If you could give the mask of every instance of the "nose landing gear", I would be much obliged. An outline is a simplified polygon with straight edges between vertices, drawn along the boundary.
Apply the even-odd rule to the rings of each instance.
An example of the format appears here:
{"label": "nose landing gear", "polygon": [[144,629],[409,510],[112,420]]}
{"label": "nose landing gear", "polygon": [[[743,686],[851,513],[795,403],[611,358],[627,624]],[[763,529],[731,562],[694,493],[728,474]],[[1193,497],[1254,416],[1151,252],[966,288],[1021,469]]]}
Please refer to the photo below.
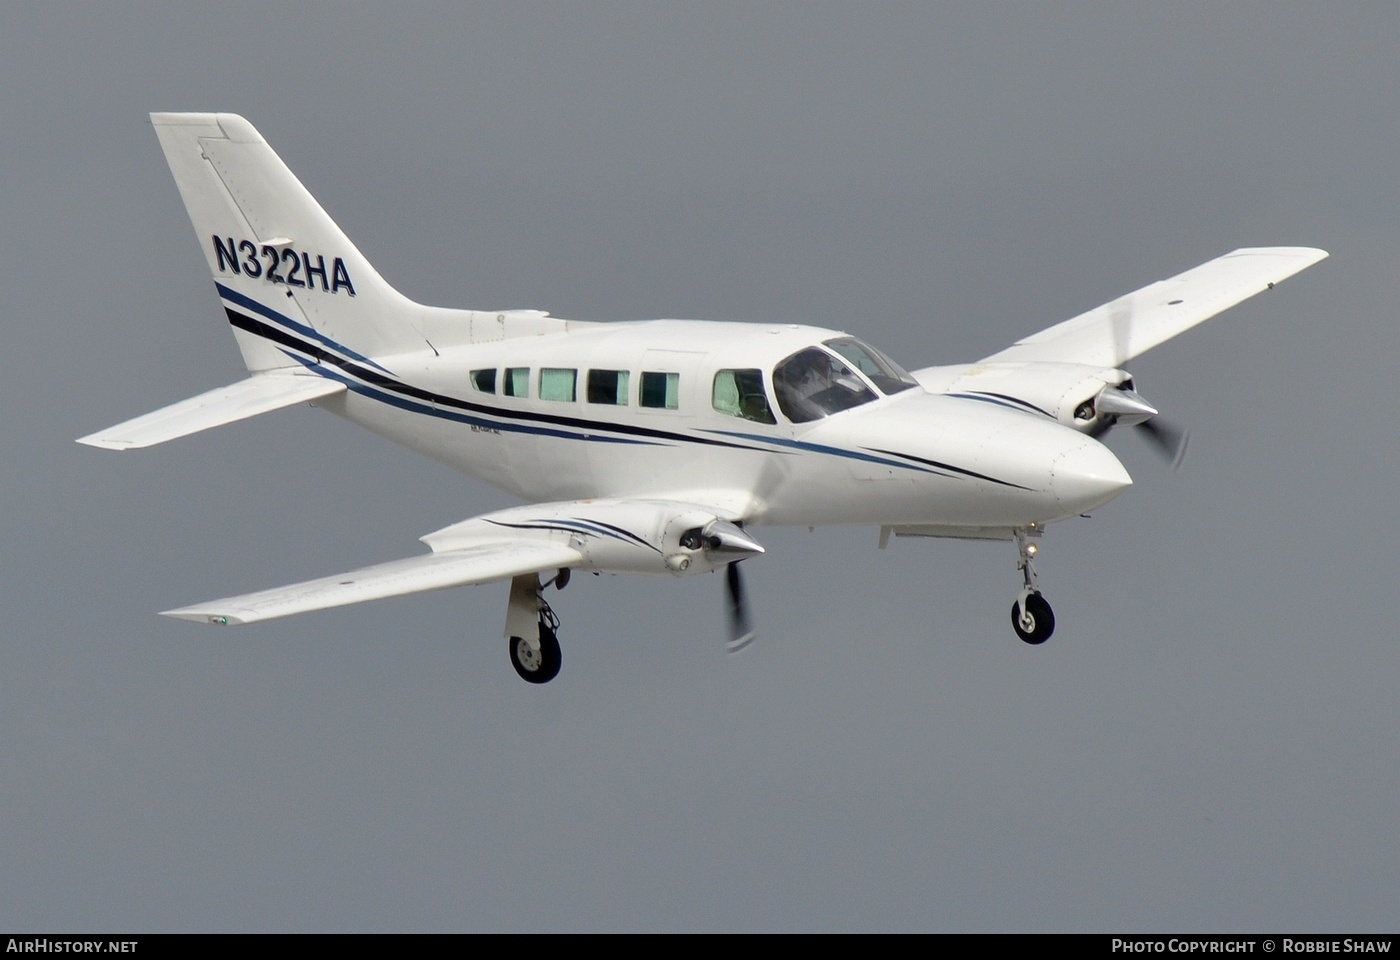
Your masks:
{"label": "nose landing gear", "polygon": [[1044,643],[1053,634],[1055,623],[1052,609],[1039,590],[1033,560],[1039,548],[1027,538],[1039,536],[1042,528],[1038,523],[1016,529],[1015,536],[1019,553],[1018,568],[1023,574],[1023,586],[1017,601],[1013,604],[1012,613],[1013,628],[1020,639],[1029,644],[1036,645]]}

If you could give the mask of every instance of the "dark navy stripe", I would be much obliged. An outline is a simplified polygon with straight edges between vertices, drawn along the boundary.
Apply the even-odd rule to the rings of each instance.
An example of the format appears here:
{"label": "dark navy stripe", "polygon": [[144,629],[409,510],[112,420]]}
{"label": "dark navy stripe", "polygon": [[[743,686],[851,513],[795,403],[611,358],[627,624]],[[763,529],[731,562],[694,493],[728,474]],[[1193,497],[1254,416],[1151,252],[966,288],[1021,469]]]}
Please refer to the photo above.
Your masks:
{"label": "dark navy stripe", "polygon": [[1030,488],[949,464],[895,451],[881,450],[876,449],[875,452],[903,458],[969,477],[1023,490],[1030,490]]}
{"label": "dark navy stripe", "polygon": [[328,354],[321,348],[307,343],[275,327],[241,313],[225,305],[226,315],[231,325],[268,340],[287,350],[293,350],[309,355],[319,363],[323,360],[334,360],[338,359]]}
{"label": "dark navy stripe", "polygon": [[934,473],[935,471],[898,461],[875,456],[867,453],[813,443],[782,438],[767,438],[749,434],[734,432],[713,430],[709,432],[761,441],[781,446],[846,458],[875,463],[886,466],[898,467],[924,473]]}
{"label": "dark navy stripe", "polygon": [[1000,393],[996,393],[988,391],[971,391],[971,393],[1001,399],[1034,411],[1052,419],[1055,418],[1053,414],[1029,402],[1017,397]]}
{"label": "dark navy stripe", "polygon": [[[780,438],[760,438],[745,434],[732,435],[766,440],[771,443],[837,456],[945,476],[952,474],[983,480],[1005,486],[1026,490],[1031,489],[950,464],[893,451],[870,448],[871,454],[857,452],[814,443]],[[876,453],[926,465],[921,467],[904,462],[871,455]]]}
{"label": "dark navy stripe", "polygon": [[296,321],[216,281],[216,286],[221,296],[240,306],[253,311],[273,321],[284,325],[305,337],[308,337],[352,359],[375,366],[387,373],[386,369],[373,361],[331,340],[312,328]]}
{"label": "dark navy stripe", "polygon": [[[292,357],[317,373],[343,383],[355,392],[406,410],[470,425],[554,438],[634,445],[662,445],[692,443],[772,453],[785,452],[750,445],[757,442],[944,476],[949,472],[1021,489],[1027,488],[951,465],[890,451],[873,451],[926,465],[922,466],[815,443],[729,431],[709,430],[704,432],[751,441],[743,444],[632,425],[612,424],[578,418],[503,409],[436,394],[395,379],[384,367],[235,291],[216,283],[221,295],[273,321],[281,323],[344,355],[339,357],[275,327],[226,307],[230,324],[280,345]],[[655,546],[621,528],[609,527],[654,550]],[[344,358],[353,358],[384,372],[380,373]],[[600,430],[624,436],[614,437],[592,435]],[[967,398],[995,402],[990,396],[972,395]],[[565,432],[570,428],[586,433]]]}
{"label": "dark navy stripe", "polygon": [[597,536],[603,536],[625,542],[631,542],[659,553],[663,552],[651,543],[624,529],[592,521],[575,520],[569,521],[532,521],[524,523],[511,523],[485,518],[491,524],[510,528],[528,530],[554,530],[562,532],[581,533]]}
{"label": "dark navy stripe", "polygon": [[[428,412],[454,419],[480,423],[502,429],[520,431],[571,439],[650,445],[673,445],[679,443],[695,443],[739,449],[760,449],[749,446],[632,425],[607,423],[579,418],[525,411],[518,411],[485,405],[431,392],[343,361],[338,362],[332,357],[330,363],[380,389],[413,398],[433,406]],[[585,431],[579,434],[543,427],[527,427],[514,421]],[[500,418],[494,421],[482,421],[466,416],[470,414]],[[604,437],[595,435],[600,431],[624,435],[620,437]],[[357,385],[347,380],[347,384],[353,388]],[[452,414],[453,409],[464,413]]]}
{"label": "dark navy stripe", "polygon": [[303,358],[292,356],[321,376],[344,383],[350,390],[384,403],[410,412],[431,416],[456,422],[498,430],[564,439],[615,444],[661,446],[665,444],[654,441],[605,436],[588,436],[545,427],[536,427],[490,420],[467,414],[435,408],[431,405],[369,387],[327,366],[314,364]]}
{"label": "dark navy stripe", "polygon": [[612,524],[605,523],[601,521],[583,518],[579,518],[580,522],[586,522],[595,526],[621,534],[641,545],[654,549],[660,552],[653,544],[641,537],[625,529]]}
{"label": "dark navy stripe", "polygon": [[953,397],[990,403],[1022,411],[1028,410],[1036,412],[1051,419],[1056,419],[1054,415],[1031,403],[1012,396],[998,393],[971,391],[972,392],[947,394]]}
{"label": "dark navy stripe", "polygon": [[[761,448],[634,425],[612,423],[526,411],[517,411],[480,404],[430,392],[398,380],[373,361],[364,361],[386,372],[379,373],[329,353],[324,349],[259,320],[225,307],[231,325],[277,344],[286,351],[295,351],[314,360],[315,364],[306,364],[317,372],[345,383],[357,392],[384,400],[384,391],[399,394],[429,405],[428,410],[398,402],[400,407],[468,423],[515,431],[573,439],[658,445],[690,443],[763,452]],[[594,433],[600,430],[640,439],[631,440],[578,435],[556,430],[523,427],[507,422],[512,420],[551,425]],[[505,422],[488,421],[461,415],[449,416],[442,406],[474,414],[496,417]],[[326,338],[316,334],[316,341],[349,356],[359,356]],[[297,327],[301,326],[264,307],[259,313]],[[380,392],[362,389],[350,376],[379,388]],[[337,367],[345,375],[332,375],[326,364]],[[229,291],[234,296],[258,306],[255,302]]]}

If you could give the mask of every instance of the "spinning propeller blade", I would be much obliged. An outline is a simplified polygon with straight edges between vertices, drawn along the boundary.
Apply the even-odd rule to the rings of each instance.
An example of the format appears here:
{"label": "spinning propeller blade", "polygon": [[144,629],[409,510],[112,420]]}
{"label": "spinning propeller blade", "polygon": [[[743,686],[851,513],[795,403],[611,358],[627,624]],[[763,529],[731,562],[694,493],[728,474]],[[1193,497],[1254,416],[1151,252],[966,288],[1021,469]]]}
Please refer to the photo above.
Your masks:
{"label": "spinning propeller blade", "polygon": [[742,577],[739,568],[739,561],[729,563],[726,569],[726,591],[728,603],[729,623],[729,639],[725,647],[728,653],[736,653],[748,646],[754,638],[756,632],[752,629]]}
{"label": "spinning propeller blade", "polygon": [[1174,470],[1178,468],[1185,454],[1190,434],[1183,428],[1162,421],[1157,417],[1138,424],[1144,438],[1166,459],[1170,462]]}
{"label": "spinning propeller blade", "polygon": [[745,531],[740,524],[716,518],[699,533],[707,556],[712,562],[732,558],[726,565],[726,586],[729,626],[729,639],[726,646],[728,653],[735,653],[747,646],[755,636],[751,625],[742,578],[738,565],[743,559],[765,553],[764,548]]}

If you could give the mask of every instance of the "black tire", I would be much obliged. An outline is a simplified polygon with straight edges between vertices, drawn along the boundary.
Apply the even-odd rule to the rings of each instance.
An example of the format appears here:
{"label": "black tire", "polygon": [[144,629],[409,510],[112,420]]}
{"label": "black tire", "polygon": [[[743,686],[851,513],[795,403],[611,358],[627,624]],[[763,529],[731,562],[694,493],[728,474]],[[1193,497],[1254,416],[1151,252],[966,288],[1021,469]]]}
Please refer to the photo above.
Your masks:
{"label": "black tire", "polygon": [[1025,612],[1026,620],[1023,624],[1019,603],[1013,604],[1012,613],[1013,628],[1020,639],[1028,644],[1035,645],[1044,643],[1053,634],[1055,623],[1053,611],[1039,592],[1028,594],[1025,603]]}
{"label": "black tire", "polygon": [[518,675],[527,682],[535,684],[542,684],[553,680],[559,673],[562,658],[561,649],[554,630],[545,624],[541,624],[538,633],[540,648],[537,655],[522,638],[510,637],[509,646],[511,662]]}

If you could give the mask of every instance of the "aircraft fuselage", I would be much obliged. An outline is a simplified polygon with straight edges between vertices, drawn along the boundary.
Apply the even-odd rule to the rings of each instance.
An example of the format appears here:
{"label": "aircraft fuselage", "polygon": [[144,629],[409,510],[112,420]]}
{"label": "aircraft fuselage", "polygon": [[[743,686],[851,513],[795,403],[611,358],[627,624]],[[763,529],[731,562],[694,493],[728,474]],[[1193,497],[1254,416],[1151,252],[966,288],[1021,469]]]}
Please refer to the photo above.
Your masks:
{"label": "aircraft fuselage", "polygon": [[[841,332],[806,326],[666,320],[602,325],[570,323],[568,331],[385,358],[379,371],[350,364],[323,370],[351,387],[324,407],[530,502],[608,497],[718,500],[753,523],[805,525],[841,523],[1011,528],[1074,516],[1103,504],[1132,483],[1120,463],[1097,441],[1045,417],[914,386],[848,409],[808,422],[791,422],[774,402],[773,365],[797,351],[847,336]],[[720,411],[716,383],[728,370],[758,373],[768,405],[764,418]]]}

